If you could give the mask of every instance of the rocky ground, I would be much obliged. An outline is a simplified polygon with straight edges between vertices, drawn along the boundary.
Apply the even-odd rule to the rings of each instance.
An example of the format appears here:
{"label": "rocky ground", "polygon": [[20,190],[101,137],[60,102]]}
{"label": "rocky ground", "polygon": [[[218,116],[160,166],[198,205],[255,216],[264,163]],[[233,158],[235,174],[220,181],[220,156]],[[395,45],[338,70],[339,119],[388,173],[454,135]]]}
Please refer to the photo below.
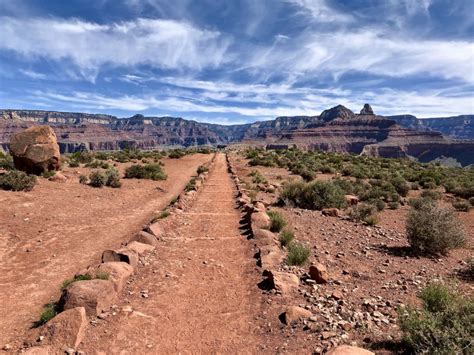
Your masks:
{"label": "rocky ground", "polygon": [[[374,227],[358,224],[340,217],[323,216],[321,212],[275,206],[278,192],[265,192],[260,190],[256,195],[256,199],[264,201],[269,210],[278,210],[289,223],[289,228],[295,232],[295,239],[311,247],[310,265],[319,263],[325,266],[329,275],[327,283],[317,284],[308,273],[309,265],[298,267],[281,266],[280,270],[296,274],[301,281],[296,292],[289,294],[281,294],[274,290],[264,293],[270,316],[275,320],[286,306],[298,306],[311,312],[306,315],[306,321],[297,323],[292,327],[286,327],[273,323],[268,325],[268,332],[276,339],[286,337],[282,351],[292,353],[303,350],[318,353],[323,352],[341,343],[356,343],[360,346],[370,347],[380,354],[397,350],[393,343],[400,339],[396,308],[417,302],[417,291],[432,280],[440,279],[457,284],[462,292],[473,295],[474,284],[458,276],[466,266],[466,260],[471,257],[474,244],[474,210],[467,213],[459,212],[458,216],[464,224],[468,239],[467,247],[450,252],[446,258],[419,258],[411,256],[408,250],[404,227],[408,205],[396,210],[387,210],[382,213],[380,223]],[[278,186],[291,175],[284,168],[250,167],[241,156],[231,155],[238,176],[250,186],[256,186],[251,181],[250,172],[255,169],[261,172],[271,185]],[[317,178],[327,179],[331,177],[323,175]]]}
{"label": "rocky ground", "polygon": [[[118,246],[151,219],[155,212],[163,209],[173,198],[179,194],[199,166],[211,159],[211,155],[187,155],[180,159],[163,159],[165,172],[169,175],[167,180],[158,182],[149,180],[123,179],[121,189],[104,188],[98,189],[79,184],[79,174],[89,174],[90,168],[65,168],[63,174],[69,179],[65,182],[49,181],[40,177],[39,184],[30,192],[22,192],[0,191],[0,314],[0,345],[22,340],[20,334],[25,333],[38,318],[41,313],[43,305],[58,297],[62,281],[73,276],[78,270],[99,259],[103,249]],[[123,171],[127,164],[118,164],[118,169]]]}

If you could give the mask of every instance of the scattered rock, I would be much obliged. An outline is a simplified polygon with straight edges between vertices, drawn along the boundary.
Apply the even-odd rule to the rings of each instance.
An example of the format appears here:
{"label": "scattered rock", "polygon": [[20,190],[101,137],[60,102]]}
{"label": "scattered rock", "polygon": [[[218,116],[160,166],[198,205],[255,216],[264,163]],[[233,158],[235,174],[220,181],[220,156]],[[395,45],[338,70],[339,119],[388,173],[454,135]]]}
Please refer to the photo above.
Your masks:
{"label": "scattered rock", "polygon": [[138,261],[138,255],[136,251],[129,249],[121,249],[116,251],[114,250],[105,250],[103,253],[102,257],[102,261],[103,263],[108,262],[124,262],[130,264],[134,269],[137,265]]}
{"label": "scattered rock", "polygon": [[337,290],[336,290],[332,292],[331,297],[336,300],[341,300],[343,297],[343,295],[341,291]]}
{"label": "scattered rock", "polygon": [[67,177],[61,173],[59,172],[58,171],[55,175],[51,176],[48,180],[56,182],[63,182],[67,181]]}
{"label": "scattered rock", "polygon": [[128,244],[127,244],[126,248],[135,252],[140,256],[145,255],[149,253],[155,249],[155,247],[151,245],[146,244],[135,241],[133,241]]}
{"label": "scattered rock", "polygon": [[64,290],[59,301],[58,306],[59,310],[63,311],[79,307],[84,307],[87,315],[90,316],[94,316],[108,309],[112,305],[116,295],[115,287],[113,282],[109,280],[102,280],[97,279],[93,280],[78,281],[71,284]]}
{"label": "scattered rock", "polygon": [[139,233],[132,238],[132,241],[136,241],[141,243],[150,245],[155,246],[157,245],[158,241],[156,237],[152,234],[144,231],[140,231]]}
{"label": "scattered rock", "polygon": [[339,217],[340,213],[339,209],[335,208],[324,208],[326,209],[322,209],[321,213],[325,216]]}
{"label": "scattered rock", "polygon": [[344,345],[340,345],[342,346],[338,346],[327,353],[327,355],[375,355],[375,353],[369,351],[359,347]]}
{"label": "scattered rock", "polygon": [[310,311],[300,307],[296,306],[291,306],[286,309],[286,311],[281,315],[282,320],[286,325],[290,325],[299,321],[310,318],[313,315]]}
{"label": "scattered rock", "polygon": [[310,278],[314,280],[319,284],[327,283],[329,280],[329,275],[325,266],[319,263],[315,263],[317,264],[310,266],[309,271]]}
{"label": "scattered rock", "polygon": [[163,229],[159,222],[155,222],[146,227],[146,231],[153,235],[159,240],[163,238],[165,234]]}
{"label": "scattered rock", "polygon": [[133,274],[134,270],[132,266],[127,263],[123,262],[106,262],[99,265],[98,270],[99,272],[103,272],[109,274],[109,280],[113,281],[116,292],[122,290],[127,279]]}
{"label": "scattered rock", "polygon": [[34,126],[12,135],[10,142],[10,150],[14,160],[14,164],[17,169],[33,174],[39,175],[46,171],[58,170],[60,165],[60,152],[56,136],[52,128],[48,126]]}
{"label": "scattered rock", "polygon": [[297,289],[299,285],[299,280],[298,276],[290,273],[280,272],[267,272],[265,276],[268,276],[268,285],[273,288],[279,291],[283,294],[287,294]]}
{"label": "scattered rock", "polygon": [[357,196],[351,195],[345,195],[345,200],[347,204],[351,206],[356,205],[359,203],[359,198]]}

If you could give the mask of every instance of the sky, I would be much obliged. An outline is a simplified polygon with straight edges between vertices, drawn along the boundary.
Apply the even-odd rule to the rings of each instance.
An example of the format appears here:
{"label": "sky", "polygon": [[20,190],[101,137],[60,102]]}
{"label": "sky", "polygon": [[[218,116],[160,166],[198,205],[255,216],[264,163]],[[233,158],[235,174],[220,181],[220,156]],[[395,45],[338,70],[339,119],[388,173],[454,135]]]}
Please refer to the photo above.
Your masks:
{"label": "sky", "polygon": [[120,117],[142,114],[148,116],[174,116],[201,121],[224,124],[243,123],[272,119],[278,116],[317,115],[323,110],[341,104],[357,112],[368,102],[377,114],[388,115],[411,113],[419,117],[437,117],[474,113],[474,1],[470,0],[130,0],[0,0],[0,108],[32,109],[113,114]]}

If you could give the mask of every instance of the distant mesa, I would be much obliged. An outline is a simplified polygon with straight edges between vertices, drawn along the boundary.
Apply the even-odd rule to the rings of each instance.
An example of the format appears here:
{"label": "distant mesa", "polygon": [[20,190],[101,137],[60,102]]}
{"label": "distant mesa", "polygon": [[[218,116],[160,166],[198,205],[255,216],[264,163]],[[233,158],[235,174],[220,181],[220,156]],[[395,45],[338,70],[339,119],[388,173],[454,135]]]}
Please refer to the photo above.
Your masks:
{"label": "distant mesa", "polygon": [[360,115],[374,115],[374,113],[372,107],[371,108],[370,104],[366,103],[363,108],[360,112]]}

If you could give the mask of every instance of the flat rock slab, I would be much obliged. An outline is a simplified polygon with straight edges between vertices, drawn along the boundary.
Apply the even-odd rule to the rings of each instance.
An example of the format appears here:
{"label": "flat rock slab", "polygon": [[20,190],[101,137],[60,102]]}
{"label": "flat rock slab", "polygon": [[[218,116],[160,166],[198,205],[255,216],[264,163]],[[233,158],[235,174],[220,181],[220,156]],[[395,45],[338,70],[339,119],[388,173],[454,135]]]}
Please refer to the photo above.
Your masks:
{"label": "flat rock slab", "polygon": [[83,339],[85,334],[85,330],[88,323],[86,315],[86,311],[84,307],[79,307],[67,310],[57,315],[43,326],[42,334],[47,335],[50,344],[55,346],[62,347],[66,346],[71,348],[76,349]]}
{"label": "flat rock slab", "polygon": [[122,290],[126,281],[134,272],[134,268],[130,264],[123,262],[107,262],[99,265],[96,271],[100,272],[107,273],[110,281],[114,283],[115,290],[118,292]]}
{"label": "flat rock slab", "polygon": [[128,249],[134,251],[140,256],[145,255],[155,250],[155,247],[151,245],[146,244],[135,241],[133,241],[128,244],[127,243],[126,249]]}
{"label": "flat rock slab", "polygon": [[114,283],[109,280],[97,280],[76,281],[69,285],[63,292],[58,305],[60,310],[64,311],[78,307],[84,307],[87,315],[90,316],[95,316],[110,308],[116,297],[116,293]]}

